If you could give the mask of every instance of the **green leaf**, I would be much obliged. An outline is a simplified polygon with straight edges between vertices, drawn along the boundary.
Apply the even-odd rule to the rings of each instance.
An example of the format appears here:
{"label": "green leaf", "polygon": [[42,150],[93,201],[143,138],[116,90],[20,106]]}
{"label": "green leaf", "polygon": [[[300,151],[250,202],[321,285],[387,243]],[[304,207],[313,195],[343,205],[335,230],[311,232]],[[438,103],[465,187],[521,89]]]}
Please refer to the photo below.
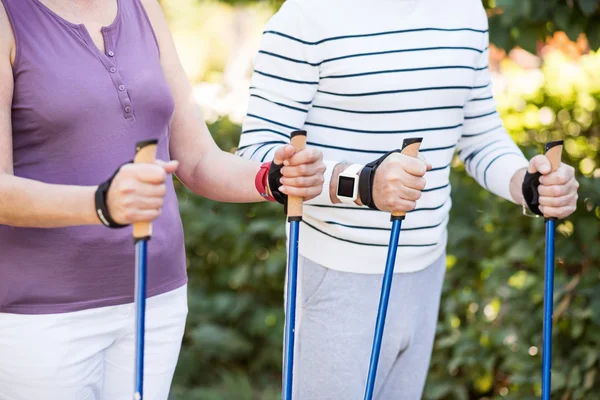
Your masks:
{"label": "green leaf", "polygon": [[452,390],[454,386],[451,382],[441,382],[443,383],[431,384],[429,385],[426,392],[426,398],[433,400],[443,399],[447,398],[447,396]]}
{"label": "green leaf", "polygon": [[522,0],[520,3],[520,13],[522,17],[529,19],[532,13],[533,9],[533,0]]}
{"label": "green leaf", "polygon": [[530,21],[541,21],[545,22],[549,19],[551,15],[551,11],[555,8],[555,0],[544,0],[542,1],[536,1],[532,8],[532,11],[530,15]]}
{"label": "green leaf", "polygon": [[557,7],[554,14],[554,23],[558,29],[564,31],[568,29],[570,24],[570,20],[571,10],[566,5],[562,5]]}
{"label": "green leaf", "polygon": [[575,388],[580,386],[582,381],[581,370],[579,366],[575,366],[571,371],[569,378],[568,386],[572,388]]}
{"label": "green leaf", "polygon": [[591,314],[591,318],[594,323],[598,325],[600,325],[600,295],[595,295],[592,299],[590,305],[592,311]]}
{"label": "green leaf", "polygon": [[537,54],[538,33],[536,29],[532,27],[524,27],[519,30],[519,35],[516,42],[520,47],[529,52],[533,54]]}
{"label": "green leaf", "polygon": [[514,244],[509,250],[506,255],[507,259],[510,261],[521,261],[525,259],[534,255],[534,251],[532,247],[528,242],[523,240],[518,240]]}
{"label": "green leaf", "polygon": [[583,366],[586,370],[590,368],[594,365],[598,358],[598,351],[596,348],[588,347],[586,352],[585,361]]}
{"label": "green leaf", "polygon": [[584,32],[585,28],[585,23],[586,23],[585,19],[581,18],[577,18],[577,19],[572,20],[568,27],[564,30],[570,40],[575,41],[579,38],[580,34]]}
{"label": "green leaf", "polygon": [[596,369],[591,369],[585,374],[584,381],[584,389],[589,390],[594,386],[596,373]]}
{"label": "green leaf", "polygon": [[589,16],[593,14],[597,11],[599,7],[598,0],[577,0],[578,4],[584,15]]}
{"label": "green leaf", "polygon": [[505,12],[508,10],[512,10],[519,7],[519,5],[521,2],[521,0],[496,0],[496,5],[498,8],[502,8]]}
{"label": "green leaf", "polygon": [[490,42],[494,44],[497,47],[509,51],[512,47],[511,40],[509,32],[504,30],[500,30],[492,31],[490,28]]}
{"label": "green leaf", "polygon": [[457,400],[468,400],[469,398],[469,394],[466,387],[462,385],[454,388],[454,394]]}
{"label": "green leaf", "polygon": [[565,373],[561,371],[558,371],[552,370],[551,373],[552,388],[552,392],[555,392],[565,387],[567,382],[567,378]]}

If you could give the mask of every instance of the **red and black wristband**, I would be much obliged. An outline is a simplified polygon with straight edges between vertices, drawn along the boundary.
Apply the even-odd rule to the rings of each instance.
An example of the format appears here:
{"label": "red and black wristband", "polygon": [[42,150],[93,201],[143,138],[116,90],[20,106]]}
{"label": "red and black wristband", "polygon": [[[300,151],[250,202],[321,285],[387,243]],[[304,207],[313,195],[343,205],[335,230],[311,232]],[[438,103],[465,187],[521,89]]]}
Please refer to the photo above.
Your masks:
{"label": "red and black wristband", "polygon": [[261,166],[255,177],[255,186],[260,195],[268,201],[274,202],[277,200],[272,196],[270,195],[267,186],[267,182],[269,171],[271,167],[272,162],[264,162]]}

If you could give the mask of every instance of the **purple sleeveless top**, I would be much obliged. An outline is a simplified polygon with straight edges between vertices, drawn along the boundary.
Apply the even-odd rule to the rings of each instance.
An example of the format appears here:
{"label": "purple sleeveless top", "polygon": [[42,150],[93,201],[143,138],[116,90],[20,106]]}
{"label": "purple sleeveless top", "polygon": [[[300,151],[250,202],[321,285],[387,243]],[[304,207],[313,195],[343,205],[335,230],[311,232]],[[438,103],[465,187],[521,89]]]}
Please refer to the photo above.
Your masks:
{"label": "purple sleeveless top", "polygon": [[[37,0],[2,0],[12,23],[17,45],[14,67],[14,92],[12,108],[14,171],[16,176],[54,184],[94,186],[106,181],[120,164],[133,159],[136,141],[159,138],[157,158],[169,161],[170,124],[174,109],[174,100],[161,68],[158,45],[148,18],[139,0],[118,0],[118,15],[112,24],[102,29],[106,50],[103,54],[96,46],[84,26],[67,22]],[[18,228],[0,225],[0,312],[27,314],[60,313],[133,302],[134,288],[134,248],[131,228],[111,229],[99,225],[51,229]],[[181,287],[187,282],[182,225],[173,184],[169,178],[163,214],[154,222],[148,257],[148,297]]]}

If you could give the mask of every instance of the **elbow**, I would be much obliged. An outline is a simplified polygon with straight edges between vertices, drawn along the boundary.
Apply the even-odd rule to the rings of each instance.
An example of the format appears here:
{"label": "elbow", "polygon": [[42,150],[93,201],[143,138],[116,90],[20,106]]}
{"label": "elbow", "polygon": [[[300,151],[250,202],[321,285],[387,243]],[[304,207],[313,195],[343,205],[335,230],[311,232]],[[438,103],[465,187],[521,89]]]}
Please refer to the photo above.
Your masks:
{"label": "elbow", "polygon": [[188,168],[181,168],[177,176],[180,181],[189,189],[196,194],[203,197],[208,197],[208,188],[212,185],[210,177],[214,174],[214,170],[218,170],[220,167],[218,155],[224,152],[218,148],[213,151],[207,152],[198,157]]}
{"label": "elbow", "polygon": [[7,198],[10,193],[11,189],[11,185],[9,181],[12,174],[0,169],[0,225],[11,225],[12,221],[10,220],[10,216],[7,209]]}

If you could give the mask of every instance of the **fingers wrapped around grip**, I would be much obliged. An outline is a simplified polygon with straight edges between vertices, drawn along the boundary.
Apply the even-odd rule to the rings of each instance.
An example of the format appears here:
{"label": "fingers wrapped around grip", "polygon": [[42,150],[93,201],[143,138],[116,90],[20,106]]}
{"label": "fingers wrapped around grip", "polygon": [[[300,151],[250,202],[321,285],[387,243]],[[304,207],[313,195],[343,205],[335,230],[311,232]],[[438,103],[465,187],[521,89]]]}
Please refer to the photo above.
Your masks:
{"label": "fingers wrapped around grip", "polygon": [[424,177],[428,169],[427,163],[422,159],[418,157],[418,151],[420,144],[420,139],[414,139],[415,141],[407,144],[406,140],[401,153],[396,152],[388,155],[377,168],[373,183],[373,200],[378,209],[386,211],[392,212],[394,216],[402,216],[407,212],[415,209],[417,200],[421,198],[421,191],[425,188],[426,182]]}

